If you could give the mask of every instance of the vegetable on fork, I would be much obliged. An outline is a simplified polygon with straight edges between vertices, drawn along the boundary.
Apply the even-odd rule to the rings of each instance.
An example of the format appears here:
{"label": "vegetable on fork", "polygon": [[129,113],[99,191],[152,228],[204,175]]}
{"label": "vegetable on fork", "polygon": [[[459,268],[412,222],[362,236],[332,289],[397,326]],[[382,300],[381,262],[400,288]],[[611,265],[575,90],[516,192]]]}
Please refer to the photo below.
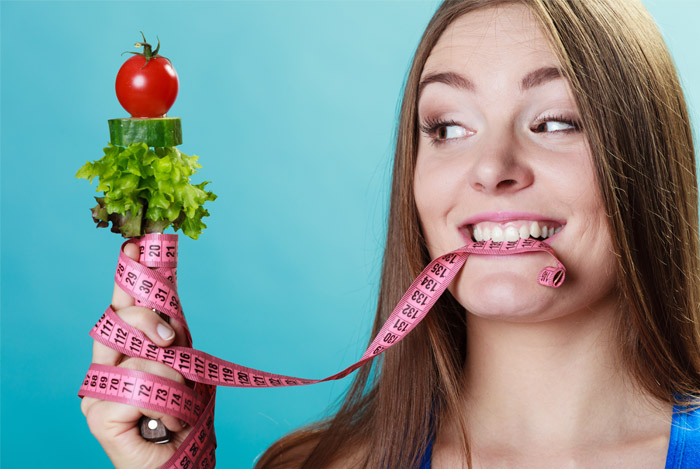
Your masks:
{"label": "vegetable on fork", "polygon": [[[145,48],[144,55],[135,55],[124,63],[117,76],[116,88],[120,103],[131,114],[156,114],[152,116],[109,120],[111,142],[104,150],[104,156],[99,160],[87,163],[77,171],[76,177],[91,180],[98,178],[97,192],[104,191],[104,196],[96,197],[97,205],[90,210],[97,227],[108,227],[111,221],[111,231],[122,234],[124,238],[137,237],[147,233],[161,233],[170,226],[196,240],[206,226],[201,219],[209,214],[202,204],[216,199],[216,195],[204,188],[209,181],[194,185],[190,183],[190,178],[200,166],[197,162],[198,157],[185,155],[175,147],[182,143],[181,123],[179,118],[171,118],[163,116],[174,102],[178,88],[177,75],[169,60],[157,54],[160,44],[153,53],[144,36],[144,42],[136,44]],[[162,74],[165,66],[173,72],[167,73],[171,92],[174,76],[174,93],[170,102],[163,101]],[[131,89],[124,84],[131,78]],[[138,90],[135,83],[142,83],[142,87]]]}

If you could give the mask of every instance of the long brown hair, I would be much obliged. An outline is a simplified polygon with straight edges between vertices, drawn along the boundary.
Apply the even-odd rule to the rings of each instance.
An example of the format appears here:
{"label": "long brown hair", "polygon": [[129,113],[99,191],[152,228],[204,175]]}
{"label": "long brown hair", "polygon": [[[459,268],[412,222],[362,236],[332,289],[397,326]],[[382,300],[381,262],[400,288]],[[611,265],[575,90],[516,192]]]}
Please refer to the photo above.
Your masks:
{"label": "long brown hair", "polygon": [[[407,80],[399,117],[387,235],[376,318],[371,337],[376,334],[408,286],[430,259],[422,234],[412,190],[418,142],[417,118],[418,86],[424,64],[443,31],[457,18],[475,9],[517,2],[528,6],[540,24],[572,88],[592,154],[618,260],[618,286],[624,309],[617,332],[622,361],[641,388],[661,402],[678,403],[700,395],[700,367],[698,199],[693,142],[688,112],[672,59],[652,18],[638,0],[447,0],[439,6],[419,42]],[[459,384],[465,360],[465,311],[447,292],[419,326],[407,337],[373,363],[359,370],[339,410],[329,419],[292,434],[273,444],[257,463],[257,468],[289,467],[320,468],[337,459],[353,457],[357,467],[384,468],[414,468],[444,415],[456,415],[461,396]],[[465,460],[470,461],[466,424],[460,419]]]}

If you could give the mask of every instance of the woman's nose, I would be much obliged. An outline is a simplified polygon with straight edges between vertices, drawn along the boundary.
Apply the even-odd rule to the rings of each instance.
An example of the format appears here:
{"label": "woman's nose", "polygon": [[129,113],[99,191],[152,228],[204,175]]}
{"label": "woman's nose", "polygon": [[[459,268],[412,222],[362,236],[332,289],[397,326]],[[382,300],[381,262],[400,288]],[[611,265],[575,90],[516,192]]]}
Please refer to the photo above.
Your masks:
{"label": "woman's nose", "polygon": [[470,169],[469,178],[470,185],[477,191],[494,195],[502,195],[516,192],[530,186],[534,181],[534,174],[525,157],[524,151],[512,136],[494,136],[491,142],[485,142],[477,158]]}

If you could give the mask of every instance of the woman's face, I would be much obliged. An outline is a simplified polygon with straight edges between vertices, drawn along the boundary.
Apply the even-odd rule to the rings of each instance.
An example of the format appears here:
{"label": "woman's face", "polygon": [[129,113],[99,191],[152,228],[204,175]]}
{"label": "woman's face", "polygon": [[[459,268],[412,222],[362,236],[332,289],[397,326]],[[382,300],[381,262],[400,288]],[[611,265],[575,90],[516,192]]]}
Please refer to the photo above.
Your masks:
{"label": "woman's face", "polygon": [[420,132],[414,188],[418,212],[432,258],[462,246],[473,239],[514,240],[520,237],[545,237],[567,269],[567,279],[559,290],[541,286],[535,281],[540,270],[554,261],[548,254],[538,253],[507,256],[471,256],[449,290],[472,315],[515,321],[543,321],[582,311],[608,301],[612,305],[615,267],[611,241],[587,143],[579,126],[579,114],[567,80],[558,74],[559,65],[537,23],[526,7],[516,5],[483,9],[460,17],[446,29],[425,63],[418,109]]}

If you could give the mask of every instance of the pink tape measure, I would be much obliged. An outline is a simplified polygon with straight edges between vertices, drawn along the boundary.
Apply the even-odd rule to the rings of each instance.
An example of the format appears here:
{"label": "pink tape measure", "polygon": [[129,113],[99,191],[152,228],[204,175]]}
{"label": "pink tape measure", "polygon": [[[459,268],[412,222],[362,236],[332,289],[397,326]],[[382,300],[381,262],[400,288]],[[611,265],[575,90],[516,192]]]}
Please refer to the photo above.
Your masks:
{"label": "pink tape measure", "polygon": [[[496,256],[538,252],[550,253],[556,262],[556,267],[545,267],[537,277],[541,285],[557,288],[564,282],[566,270],[547,243],[529,239],[507,242],[482,241],[474,242],[431,261],[411,285],[359,361],[339,373],[322,379],[304,379],[260,371],[223,360],[192,348],[191,336],[181,308],[176,286],[177,235],[149,234],[140,238],[127,241],[121,249],[115,277],[116,283],[136,300],[136,304],[154,309],[181,322],[186,330],[188,346],[159,347],[150,341],[143,333],[127,324],[109,306],[90,333],[95,340],[125,355],[157,361],[171,367],[195,384],[193,388],[156,375],[112,366],[91,364],[78,395],[113,401],[153,410],[174,416],[188,423],[193,429],[174,455],[161,467],[166,468],[210,468],[215,466],[214,404],[217,386],[242,387],[272,387],[305,385],[343,378],[404,338],[425,316],[454,278],[471,254]],[[140,246],[139,263],[124,255],[123,248],[130,241]]]}

